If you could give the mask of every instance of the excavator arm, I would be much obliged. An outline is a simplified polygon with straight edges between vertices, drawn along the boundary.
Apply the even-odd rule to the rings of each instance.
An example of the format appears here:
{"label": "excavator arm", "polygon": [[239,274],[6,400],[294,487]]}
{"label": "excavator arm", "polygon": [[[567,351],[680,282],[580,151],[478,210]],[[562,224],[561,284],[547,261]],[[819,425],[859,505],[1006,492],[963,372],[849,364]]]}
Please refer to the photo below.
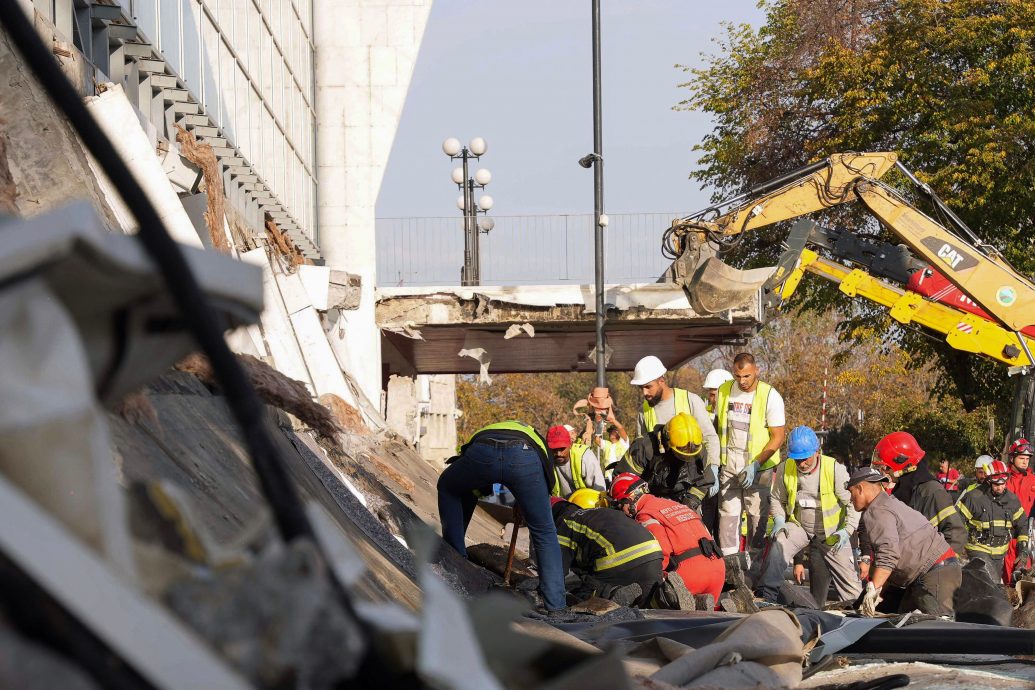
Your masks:
{"label": "excavator arm", "polygon": [[[698,311],[717,312],[730,308],[764,285],[771,287],[783,281],[796,256],[784,257],[777,267],[741,272],[724,264],[712,254],[712,248],[728,246],[738,234],[852,201],[858,201],[885,226],[1003,326],[1017,332],[1035,323],[1035,285],[1010,267],[994,248],[980,243],[968,227],[946,209],[960,231],[957,235],[907,202],[891,188],[877,180],[896,165],[913,181],[917,179],[898,161],[895,153],[841,153],[758,187],[744,194],[674,222],[665,235],[665,247],[676,259],[668,277],[686,286],[692,303]],[[929,189],[923,188],[935,203],[941,203]]]}

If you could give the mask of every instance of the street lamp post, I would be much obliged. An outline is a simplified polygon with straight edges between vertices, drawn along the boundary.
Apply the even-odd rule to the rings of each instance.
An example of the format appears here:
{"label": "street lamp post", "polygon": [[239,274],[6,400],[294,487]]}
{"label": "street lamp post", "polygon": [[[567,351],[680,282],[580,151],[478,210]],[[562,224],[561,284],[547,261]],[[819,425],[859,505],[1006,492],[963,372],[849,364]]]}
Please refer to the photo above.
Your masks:
{"label": "street lamp post", "polygon": [[457,201],[458,208],[462,211],[464,219],[464,265],[461,272],[461,285],[480,285],[480,233],[487,233],[493,229],[494,221],[486,216],[479,221],[478,213],[486,214],[494,204],[493,198],[485,193],[476,201],[474,197],[476,189],[484,189],[491,181],[492,177],[490,171],[484,168],[479,168],[472,177],[469,170],[470,159],[480,160],[487,150],[487,144],[483,138],[475,137],[466,146],[462,146],[459,140],[451,137],[445,140],[442,146],[443,152],[453,160],[462,160],[462,167],[452,170],[452,180],[462,192]]}

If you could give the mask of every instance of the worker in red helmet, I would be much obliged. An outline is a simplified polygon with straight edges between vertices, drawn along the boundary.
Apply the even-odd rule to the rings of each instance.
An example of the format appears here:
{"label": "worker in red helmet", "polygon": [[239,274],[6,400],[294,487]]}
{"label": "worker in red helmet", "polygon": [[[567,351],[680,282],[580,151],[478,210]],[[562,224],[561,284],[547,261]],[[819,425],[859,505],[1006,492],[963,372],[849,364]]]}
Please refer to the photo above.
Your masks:
{"label": "worker in red helmet", "polygon": [[[1023,438],[1015,440],[1009,450],[1008,456],[1010,461],[1008,481],[1006,485],[1007,489],[1016,495],[1026,515],[1030,518],[1035,500],[1035,477],[1030,466],[1033,453],[1033,445],[1027,440]],[[1004,559],[1004,582],[1008,585],[1013,584],[1015,571],[1024,572],[1029,566],[1029,562],[1017,562],[1017,544],[1012,540]]]}
{"label": "worker in red helmet", "polygon": [[893,496],[929,519],[957,554],[963,554],[967,543],[967,532],[951,498],[945,488],[923,460],[925,452],[911,434],[903,431],[896,431],[884,437],[877,443],[871,459],[871,465],[885,474],[894,482]]}
{"label": "worker in red helmet", "polygon": [[565,426],[558,425],[548,428],[546,442],[554,463],[555,481],[553,489],[553,496],[568,496],[580,489],[587,488],[603,491],[606,486],[598,457],[587,445],[581,443],[573,444],[571,434]]}
{"label": "worker in red helmet", "polygon": [[662,579],[662,549],[651,533],[641,525],[608,508],[596,508],[584,509],[560,497],[551,497],[551,507],[561,550],[562,564],[565,574],[570,569],[583,578],[584,586],[579,588],[583,595],[612,599],[624,605],[644,606]]}
{"label": "worker in red helmet", "polygon": [[997,459],[988,467],[985,481],[980,487],[964,495],[959,501],[958,510],[966,522],[970,534],[966,550],[970,559],[982,559],[993,582],[998,583],[1002,576],[1005,556],[1012,538],[1017,542],[1017,561],[1025,563],[1028,555],[1028,540],[1026,514],[1017,497],[1007,489],[1009,471],[1005,463]]}
{"label": "worker in red helmet", "polygon": [[624,473],[615,478],[609,491],[612,501],[626,514],[647,528],[661,546],[663,557],[662,565],[665,574],[668,607],[689,610],[696,608],[691,595],[710,594],[716,603],[725,581],[725,563],[718,547],[697,512],[680,503],[651,495],[647,485],[637,474]]}

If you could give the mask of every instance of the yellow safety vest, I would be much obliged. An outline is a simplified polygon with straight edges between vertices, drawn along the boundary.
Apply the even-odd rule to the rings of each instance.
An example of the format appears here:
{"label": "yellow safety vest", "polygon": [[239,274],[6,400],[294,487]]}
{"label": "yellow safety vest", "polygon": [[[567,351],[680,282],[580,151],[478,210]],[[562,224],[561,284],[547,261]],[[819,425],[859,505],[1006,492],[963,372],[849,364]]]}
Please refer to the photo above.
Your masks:
{"label": "yellow safety vest", "polygon": [[[674,400],[674,416],[683,413],[691,414],[691,409],[689,392],[683,389],[673,388]],[[657,424],[657,415],[654,408],[644,400],[642,407],[644,418],[644,429],[642,430],[644,435],[649,435]]]}
{"label": "yellow safety vest", "polygon": [[[831,536],[847,523],[847,509],[839,503],[836,495],[835,480],[835,470],[836,460],[828,456],[821,455],[820,462],[820,505],[824,531],[827,543],[833,543],[837,540]],[[782,479],[786,489],[786,500],[785,511],[790,522],[797,522],[795,515],[798,480],[798,470],[797,463],[792,460],[786,460]]]}
{"label": "yellow safety vest", "polygon": [[[582,443],[575,443],[571,446],[570,455],[570,461],[572,476],[572,493],[580,489],[587,488],[582,473],[582,459],[589,446]],[[558,469],[555,464],[555,470],[556,480],[552,495],[562,497],[561,488],[561,477]]]}
{"label": "yellow safety vest", "polygon": [[[756,458],[770,440],[770,435],[766,422],[766,413],[769,394],[772,388],[768,383],[758,381],[754,393],[747,437],[747,449],[750,461]],[[728,410],[729,400],[735,381],[727,381],[718,388],[716,401],[718,434],[720,443],[720,465],[725,466],[727,462],[728,422]],[[780,455],[778,450],[758,469],[766,470],[779,465]]]}
{"label": "yellow safety vest", "polygon": [[465,445],[461,449],[465,449],[478,435],[491,430],[504,430],[517,431],[528,437],[541,451],[548,459],[550,455],[543,440],[532,426],[526,424],[515,420],[507,420],[509,421],[500,422],[487,425],[481,428],[473,434]]}

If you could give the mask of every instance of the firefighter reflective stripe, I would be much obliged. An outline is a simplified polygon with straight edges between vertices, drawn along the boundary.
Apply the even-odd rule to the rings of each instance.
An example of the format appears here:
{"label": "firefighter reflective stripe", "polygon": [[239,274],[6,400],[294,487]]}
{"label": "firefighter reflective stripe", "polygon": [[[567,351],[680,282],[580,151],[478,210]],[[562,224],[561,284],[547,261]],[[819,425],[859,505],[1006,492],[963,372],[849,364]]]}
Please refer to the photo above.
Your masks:
{"label": "firefighter reflective stripe", "polygon": [[595,571],[599,571],[619,566],[635,560],[652,553],[662,553],[662,549],[659,543],[652,538],[649,542],[645,542],[625,549],[608,556],[597,559],[595,563]]}
{"label": "firefighter reflective stripe", "polygon": [[[847,518],[847,510],[837,499],[835,483],[835,470],[836,460],[828,456],[820,455],[820,505],[824,531],[824,536],[829,540],[836,531],[845,525]],[[785,512],[791,522],[798,522],[795,516],[797,485],[798,487],[798,470],[797,463],[791,459],[785,462],[783,477],[787,498]]]}
{"label": "firefighter reflective stripe", "polygon": [[[772,387],[767,383],[758,381],[754,393],[747,437],[746,450],[750,461],[759,455],[770,439],[766,418],[768,399]],[[718,434],[720,443],[720,465],[725,466],[727,461],[728,425],[728,413],[729,399],[736,381],[727,381],[718,388],[716,405]],[[766,470],[777,466],[780,461],[780,454],[778,449],[758,470]]]}
{"label": "firefighter reflective stripe", "polygon": [[645,527],[649,525],[662,525],[656,518],[650,518],[640,523]]}
{"label": "firefighter reflective stripe", "polygon": [[978,485],[976,482],[969,485],[960,493],[959,497],[956,502],[956,507],[959,509],[960,503],[965,496],[976,488]]}
{"label": "firefighter reflective stripe", "polygon": [[987,553],[993,556],[1004,556],[1009,548],[1009,543],[998,546],[990,546],[978,543],[971,542],[966,545],[966,551],[971,552]]}
{"label": "firefighter reflective stripe", "polygon": [[953,514],[957,512],[955,505],[950,505],[942,510],[930,519],[931,524],[936,527],[945,520],[950,518]]}
{"label": "firefighter reflective stripe", "polygon": [[[687,390],[677,388],[673,388],[674,400],[674,416],[683,413],[691,414],[691,408],[689,394]],[[642,409],[644,417],[644,428],[642,432],[645,435],[649,434],[657,424],[657,416],[653,407],[648,404],[646,400],[642,404]]]}
{"label": "firefighter reflective stripe", "polygon": [[[584,444],[580,443],[576,443],[571,446],[570,455],[569,454],[572,477],[572,483],[571,492],[573,493],[581,489],[587,488],[582,473],[582,459],[588,447]],[[556,483],[552,495],[557,496],[561,496],[561,479],[559,471],[555,466]]]}
{"label": "firefighter reflective stripe", "polygon": [[603,549],[606,554],[595,561],[594,570],[598,571],[619,566],[651,553],[662,553],[661,545],[653,537],[648,541],[628,547],[620,551],[615,551],[613,544],[602,535],[585,525],[570,519],[564,519],[564,524],[575,533],[583,534]]}
{"label": "firefighter reflective stripe", "polygon": [[577,551],[577,545],[572,540],[567,537],[562,535],[558,535],[558,540],[559,544],[562,548],[566,548],[574,552]]}

